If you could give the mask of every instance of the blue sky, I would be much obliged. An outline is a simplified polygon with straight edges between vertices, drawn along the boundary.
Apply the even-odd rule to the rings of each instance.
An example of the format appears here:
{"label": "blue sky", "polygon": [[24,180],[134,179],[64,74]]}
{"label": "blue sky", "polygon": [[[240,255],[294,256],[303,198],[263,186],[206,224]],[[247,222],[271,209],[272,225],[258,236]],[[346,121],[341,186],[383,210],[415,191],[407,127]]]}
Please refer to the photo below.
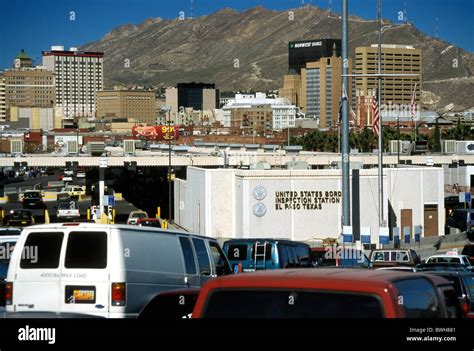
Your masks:
{"label": "blue sky", "polygon": [[[98,39],[117,26],[129,23],[137,24],[151,17],[176,18],[181,10],[189,14],[191,0],[5,0],[0,2],[0,69],[10,66],[15,55],[22,48],[40,63],[41,51],[49,49],[51,45],[78,46]],[[407,0],[407,17],[412,20],[419,29],[430,35],[435,35],[436,17],[438,17],[440,39],[446,40],[472,52],[474,48],[474,0]],[[226,7],[243,10],[260,5],[271,9],[282,10],[301,6],[303,0],[194,0],[194,17],[205,15]],[[377,0],[349,0],[349,13],[368,19],[376,18],[377,10]],[[382,17],[397,21],[398,11],[403,11],[405,0],[382,0]],[[328,8],[329,0],[305,0],[305,2],[324,8]],[[332,0],[334,12],[340,12],[342,0]],[[75,21],[70,21],[70,10],[75,12]]]}

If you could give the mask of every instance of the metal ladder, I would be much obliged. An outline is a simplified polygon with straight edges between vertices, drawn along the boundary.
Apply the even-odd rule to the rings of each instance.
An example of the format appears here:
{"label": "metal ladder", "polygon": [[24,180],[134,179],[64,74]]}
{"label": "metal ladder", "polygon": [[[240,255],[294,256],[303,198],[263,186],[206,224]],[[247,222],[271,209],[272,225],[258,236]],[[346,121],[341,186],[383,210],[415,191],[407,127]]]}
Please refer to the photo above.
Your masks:
{"label": "metal ladder", "polygon": [[[254,246],[254,253],[255,251],[254,260],[254,264],[255,270],[262,269],[266,269],[266,251],[267,241],[266,241],[262,244],[261,244],[257,241]],[[263,248],[263,253],[259,254],[258,251],[259,248]],[[261,258],[262,262],[259,266],[258,262]]]}

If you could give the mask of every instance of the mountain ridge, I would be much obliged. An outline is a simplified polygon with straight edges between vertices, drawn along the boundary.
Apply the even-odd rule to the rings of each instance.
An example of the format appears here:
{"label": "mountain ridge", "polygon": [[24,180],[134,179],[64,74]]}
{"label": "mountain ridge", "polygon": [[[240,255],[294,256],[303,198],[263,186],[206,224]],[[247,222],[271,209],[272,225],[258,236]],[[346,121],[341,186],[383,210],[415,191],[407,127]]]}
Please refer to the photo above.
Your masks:
{"label": "mountain ridge", "polygon": [[[329,15],[328,11],[312,6],[283,11],[268,10],[262,7],[255,7],[240,12],[230,8],[224,8],[211,14],[196,18],[183,20],[173,19],[150,18],[139,24],[124,24],[112,30],[97,41],[85,44],[80,49],[104,52],[104,72],[106,86],[135,84],[163,87],[173,85],[179,82],[202,81],[214,81],[221,90],[274,90],[281,87],[283,75],[287,73],[287,41],[322,38],[341,38],[341,18],[337,15]],[[473,106],[470,97],[474,95],[474,84],[446,84],[445,79],[472,77],[474,70],[474,54],[445,41],[428,36],[409,23],[394,23],[384,19],[383,43],[410,45],[423,49],[423,79],[430,83],[425,87],[439,98],[438,102],[426,107],[440,109],[453,102],[455,109],[465,109]],[[368,46],[377,42],[377,21],[351,16],[349,24],[349,50],[352,58],[356,46]],[[131,67],[123,64],[127,59]],[[453,94],[452,89],[460,89]],[[453,62],[457,58],[457,67]]]}

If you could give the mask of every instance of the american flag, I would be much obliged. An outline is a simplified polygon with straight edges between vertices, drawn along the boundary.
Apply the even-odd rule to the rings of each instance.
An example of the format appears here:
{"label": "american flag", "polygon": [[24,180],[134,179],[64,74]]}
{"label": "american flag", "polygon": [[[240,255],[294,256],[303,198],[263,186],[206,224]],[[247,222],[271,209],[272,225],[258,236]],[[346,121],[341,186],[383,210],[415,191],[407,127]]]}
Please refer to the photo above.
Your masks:
{"label": "american flag", "polygon": [[377,136],[378,136],[379,130],[379,106],[377,96],[375,95],[372,100],[373,120],[373,130],[376,135]]}
{"label": "american flag", "polygon": [[415,85],[412,96],[411,103],[411,117],[414,121],[415,120],[417,111],[416,100],[416,91],[417,83],[415,83]]}

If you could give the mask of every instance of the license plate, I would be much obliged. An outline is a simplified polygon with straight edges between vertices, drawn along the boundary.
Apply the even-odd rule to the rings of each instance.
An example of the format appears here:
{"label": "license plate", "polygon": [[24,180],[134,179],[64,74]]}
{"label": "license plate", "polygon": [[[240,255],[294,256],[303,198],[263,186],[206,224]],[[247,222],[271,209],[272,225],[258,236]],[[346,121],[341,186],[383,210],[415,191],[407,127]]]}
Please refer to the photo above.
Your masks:
{"label": "license plate", "polygon": [[65,304],[92,304],[96,302],[96,286],[79,286],[65,286]]}
{"label": "license plate", "polygon": [[21,221],[21,224],[27,224],[27,222],[25,221]]}
{"label": "license plate", "polygon": [[74,290],[73,292],[73,296],[75,301],[93,301],[95,297],[95,295],[94,291],[90,290]]}

